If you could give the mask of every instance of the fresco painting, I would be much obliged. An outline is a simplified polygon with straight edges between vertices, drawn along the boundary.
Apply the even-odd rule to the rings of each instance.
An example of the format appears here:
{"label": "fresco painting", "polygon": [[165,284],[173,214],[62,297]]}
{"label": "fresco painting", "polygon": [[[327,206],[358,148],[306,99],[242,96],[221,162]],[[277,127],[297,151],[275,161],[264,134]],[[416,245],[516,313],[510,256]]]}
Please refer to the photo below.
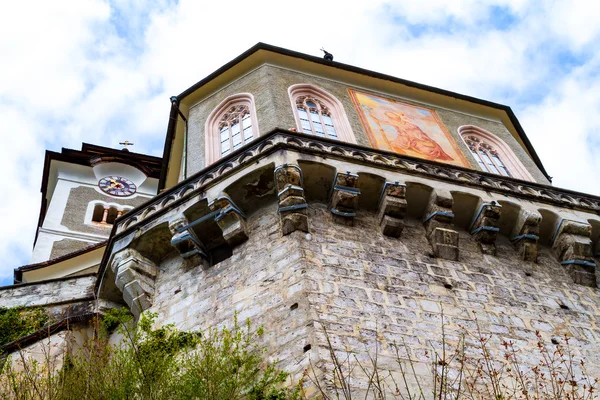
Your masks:
{"label": "fresco painting", "polygon": [[464,167],[471,167],[463,155],[452,137],[437,115],[434,110],[401,102],[394,100],[356,91],[349,89],[350,94],[372,146],[376,148],[433,161],[442,162]]}

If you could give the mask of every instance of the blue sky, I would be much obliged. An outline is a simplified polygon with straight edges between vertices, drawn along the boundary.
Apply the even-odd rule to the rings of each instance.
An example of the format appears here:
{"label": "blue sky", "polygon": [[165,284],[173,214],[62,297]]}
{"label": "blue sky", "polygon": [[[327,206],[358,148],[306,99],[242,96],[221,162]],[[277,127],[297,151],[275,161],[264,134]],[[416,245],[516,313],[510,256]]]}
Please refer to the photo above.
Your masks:
{"label": "blue sky", "polygon": [[224,2],[126,0],[122,1],[81,0],[77,1],[19,1],[4,5],[0,20],[0,132],[6,144],[0,147],[0,162],[4,170],[0,215],[5,227],[0,234],[0,284],[10,283],[14,267],[28,263],[40,204],[40,183],[45,149],[80,148],[82,141],[114,147],[125,138],[137,144],[134,151],[161,155],[168,118],[170,96],[179,93],[259,41],[315,55],[324,46],[338,61],[512,106],[556,186],[600,195],[600,61],[600,2],[512,0],[476,0],[384,1],[354,2],[350,8],[346,1],[324,1],[304,18],[297,7],[282,1]]}

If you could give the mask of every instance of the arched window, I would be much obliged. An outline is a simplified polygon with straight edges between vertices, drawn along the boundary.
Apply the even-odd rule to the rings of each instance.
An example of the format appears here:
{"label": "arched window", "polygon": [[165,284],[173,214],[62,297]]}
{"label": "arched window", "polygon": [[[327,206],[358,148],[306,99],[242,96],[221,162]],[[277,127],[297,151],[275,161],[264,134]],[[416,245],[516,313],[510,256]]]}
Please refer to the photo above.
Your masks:
{"label": "arched window", "polygon": [[520,161],[503,141],[495,135],[481,128],[471,125],[461,126],[458,130],[460,135],[478,164],[481,170],[494,174],[526,180],[533,181],[533,178]]}
{"label": "arched window", "polygon": [[[95,225],[108,226],[112,225],[117,218],[129,211],[133,207],[129,206],[123,206],[105,203],[96,201],[90,204],[87,209],[93,208],[88,212],[91,212],[91,222]],[[86,221],[90,221],[89,219]]]}
{"label": "arched window", "polygon": [[306,84],[298,84],[290,87],[288,91],[294,112],[298,131],[316,136],[356,143],[355,139],[344,111],[343,105],[334,97],[325,91],[312,85]]}
{"label": "arched window", "polygon": [[205,129],[206,159],[206,165],[210,164],[238,149],[258,136],[258,127],[253,97],[250,93],[241,93],[227,98],[216,107],[207,119]]}

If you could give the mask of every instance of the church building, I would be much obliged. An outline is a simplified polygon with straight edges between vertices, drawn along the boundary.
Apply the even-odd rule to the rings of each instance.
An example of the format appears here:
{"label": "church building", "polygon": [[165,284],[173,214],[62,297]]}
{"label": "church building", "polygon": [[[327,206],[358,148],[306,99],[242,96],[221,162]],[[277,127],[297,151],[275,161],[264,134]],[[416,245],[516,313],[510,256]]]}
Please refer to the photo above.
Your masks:
{"label": "church building", "polygon": [[27,348],[33,355],[48,331],[67,354],[71,337],[90,335],[89,320],[111,308],[127,307],[136,318],[144,311],[158,313],[157,325],[170,324],[187,331],[200,331],[232,322],[234,315],[265,327],[268,356],[296,382],[310,361],[328,358],[327,343],[361,353],[361,339],[371,338],[381,345],[382,364],[392,372],[397,366],[384,364],[393,343],[407,342],[413,359],[418,360],[441,331],[440,316],[444,315],[447,333],[472,324],[475,314],[484,331],[534,350],[538,333],[550,341],[568,336],[594,376],[600,376],[600,293],[597,266],[600,261],[600,197],[554,187],[542,163],[510,107],[340,63],[328,53],[322,58],[259,43],[172,99],[162,158],[87,144],[79,150],[47,151],[44,165],[40,216],[30,265],[15,268],[14,285],[0,288],[0,307],[44,307],[53,317],[53,325],[0,347],[5,355]]}

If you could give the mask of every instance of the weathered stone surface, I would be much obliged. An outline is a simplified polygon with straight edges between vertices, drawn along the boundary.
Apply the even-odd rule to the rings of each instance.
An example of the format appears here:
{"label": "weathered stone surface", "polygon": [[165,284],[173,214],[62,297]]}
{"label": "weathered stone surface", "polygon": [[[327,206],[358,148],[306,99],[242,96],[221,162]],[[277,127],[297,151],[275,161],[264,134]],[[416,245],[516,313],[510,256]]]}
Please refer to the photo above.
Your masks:
{"label": "weathered stone surface", "polygon": [[188,220],[184,215],[180,214],[174,217],[169,223],[169,229],[173,236],[171,240],[171,245],[176,248],[176,249],[184,259],[188,259],[192,265],[200,265],[205,268],[209,267],[210,263],[210,256],[204,245],[201,242],[191,228],[183,230],[181,230],[189,224]]}
{"label": "weathered stone surface", "polygon": [[518,250],[523,260],[531,262],[537,262],[539,233],[539,225],[542,219],[541,215],[538,211],[522,209],[519,214],[518,218],[512,233],[511,240]]}
{"label": "weathered stone surface", "polygon": [[274,172],[279,205],[278,210],[282,233],[285,236],[297,230],[305,232],[309,232],[308,219],[306,211],[307,207],[306,200],[304,196],[303,180],[302,171],[298,165],[286,163],[276,168]]}
{"label": "weathered stone surface", "polygon": [[[584,357],[593,376],[600,375],[600,324],[597,316],[600,294],[584,286],[574,285],[572,279],[547,246],[540,249],[539,265],[534,268],[522,262],[518,249],[514,248],[507,237],[499,235],[496,240],[497,257],[484,257],[479,244],[468,231],[440,231],[436,234],[459,235],[461,246],[461,262],[430,258],[426,230],[420,221],[406,217],[401,241],[381,234],[378,215],[363,211],[355,218],[355,228],[341,228],[327,217],[329,210],[325,205],[311,203],[308,212],[311,223],[311,235],[296,233],[281,237],[275,204],[256,213],[248,220],[249,240],[235,249],[232,257],[207,270],[186,268],[179,256],[167,257],[161,264],[152,311],[159,313],[159,324],[174,323],[181,329],[194,330],[231,323],[235,311],[242,318],[250,317],[254,326],[264,324],[266,331],[264,343],[269,350],[268,357],[279,360],[278,366],[291,373],[291,382],[299,379],[309,360],[322,362],[326,371],[332,370],[325,348],[327,341],[322,332],[324,326],[335,349],[344,352],[348,347],[359,357],[364,357],[365,343],[372,349],[377,342],[382,367],[398,373],[393,343],[408,343],[407,351],[427,380],[430,366],[422,355],[441,337],[441,314],[443,310],[446,337],[459,337],[462,327],[474,335],[477,329],[474,316],[484,335],[491,335],[490,350],[502,354],[501,340],[512,340],[518,343],[526,367],[536,365],[537,330],[548,343],[551,338],[568,333],[576,357]],[[562,310],[560,304],[567,304],[571,310]],[[357,376],[356,391],[362,378]],[[303,352],[308,343],[313,349]]]}
{"label": "weathered stone surface", "polygon": [[497,222],[500,217],[501,211],[501,206],[494,201],[490,203],[483,203],[481,204],[477,213],[474,218],[469,230],[473,236],[480,244],[483,253],[493,255],[495,255],[496,250],[495,243],[499,230],[497,226]]}
{"label": "weathered stone surface", "polygon": [[382,191],[381,198],[379,204],[378,218],[380,222],[380,226],[384,235],[398,238],[400,237],[404,226],[403,220],[406,213],[407,202],[405,198],[406,192],[406,186],[397,182],[396,183],[386,182]]}
{"label": "weathered stone surface", "polygon": [[459,237],[453,226],[454,215],[452,211],[453,199],[450,193],[445,191],[432,191],[424,219],[424,226],[427,234],[427,238],[432,246],[433,252],[436,257],[443,258],[450,260],[457,260],[459,253],[458,243]]}
{"label": "weathered stone surface", "polygon": [[591,237],[592,229],[591,225],[585,222],[565,219],[559,221],[554,238],[553,248],[556,252],[559,259],[576,283],[592,287],[596,287],[596,264],[593,258]]}
{"label": "weathered stone surface", "polygon": [[353,226],[354,218],[356,214],[360,192],[358,188],[358,175],[349,172],[343,173],[338,172],[334,180],[334,184],[330,194],[329,207],[334,221],[349,226]]}
{"label": "weathered stone surface", "polygon": [[0,307],[12,308],[12,307],[35,306],[48,306],[53,304],[75,302],[93,298],[94,294],[93,292],[96,276],[92,276],[70,277],[50,281],[10,286],[0,287]]}
{"label": "weathered stone surface", "polygon": [[136,318],[145,310],[151,306],[155,288],[155,280],[158,273],[158,269],[155,264],[135,250],[128,248],[114,255],[110,267],[115,275],[115,284],[123,294],[123,298]]}
{"label": "weathered stone surface", "polygon": [[209,204],[211,211],[221,211],[215,218],[215,221],[221,229],[223,233],[223,237],[228,243],[232,247],[239,245],[248,239],[248,235],[246,230],[245,217],[233,202],[233,201],[226,196],[221,196]]}

